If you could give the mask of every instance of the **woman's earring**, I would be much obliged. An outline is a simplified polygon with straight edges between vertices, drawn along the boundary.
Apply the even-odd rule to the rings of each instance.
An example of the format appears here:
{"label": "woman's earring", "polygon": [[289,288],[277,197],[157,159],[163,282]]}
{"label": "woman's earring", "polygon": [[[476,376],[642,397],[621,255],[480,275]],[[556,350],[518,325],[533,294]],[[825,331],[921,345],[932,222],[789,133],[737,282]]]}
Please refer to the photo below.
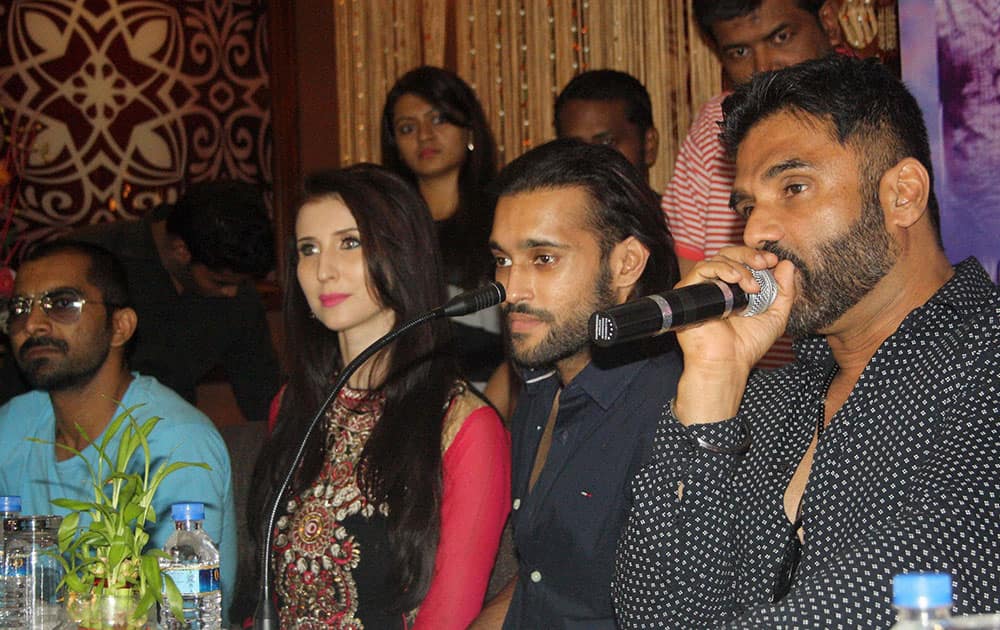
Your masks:
{"label": "woman's earring", "polygon": [[467,145],[467,148],[469,152],[473,152],[475,147],[473,142],[470,140]]}

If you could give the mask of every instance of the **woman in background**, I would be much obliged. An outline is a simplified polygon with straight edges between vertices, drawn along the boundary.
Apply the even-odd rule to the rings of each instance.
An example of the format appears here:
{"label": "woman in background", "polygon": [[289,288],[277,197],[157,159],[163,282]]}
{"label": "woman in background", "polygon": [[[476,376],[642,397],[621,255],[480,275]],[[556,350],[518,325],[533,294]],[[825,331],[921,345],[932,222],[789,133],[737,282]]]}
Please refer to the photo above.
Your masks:
{"label": "woman in background", "polygon": [[[509,504],[509,439],[495,411],[469,388],[442,347],[448,343],[448,324],[440,320],[415,328],[361,366],[329,407],[281,504],[284,512],[275,529],[273,564],[281,627],[464,628],[479,611]],[[326,396],[338,372],[372,342],[412,318],[442,304],[445,298],[431,217],[417,193],[400,178],[377,166],[365,164],[309,176],[295,225],[295,239],[287,264],[285,315],[290,380],[281,398],[274,432],[258,460],[253,487],[260,489],[248,506],[252,532],[261,532],[270,498],[287,468],[310,419]]]}
{"label": "woman in background", "polygon": [[[412,183],[427,203],[436,224],[450,296],[474,288],[493,277],[493,261],[488,250],[488,240],[492,225],[492,203],[485,192],[496,173],[496,152],[495,143],[481,106],[471,88],[454,73],[440,68],[425,66],[410,71],[401,77],[388,93],[382,117],[381,142],[383,164]],[[490,310],[457,319],[455,335],[464,372],[472,381],[483,383],[503,358],[497,309]]]}

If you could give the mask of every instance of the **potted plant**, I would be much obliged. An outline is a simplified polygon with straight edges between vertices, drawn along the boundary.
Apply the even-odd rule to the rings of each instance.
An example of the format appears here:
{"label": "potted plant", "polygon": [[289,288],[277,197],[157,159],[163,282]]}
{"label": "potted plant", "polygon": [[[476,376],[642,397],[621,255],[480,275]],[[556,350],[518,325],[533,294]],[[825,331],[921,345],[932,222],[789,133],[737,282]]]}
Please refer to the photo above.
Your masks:
{"label": "potted plant", "polygon": [[[176,618],[183,618],[181,594],[171,579],[160,572],[159,559],[165,554],[157,549],[144,550],[149,540],[145,527],[156,520],[153,498],[162,481],[174,471],[193,466],[209,469],[205,463],[175,462],[162,464],[152,471],[148,437],[162,418],[154,416],[138,423],[133,413],[141,404],[126,409],[109,423],[100,442],[93,445],[98,454],[97,461],[88,463],[94,500],[90,502],[64,498],[53,500],[54,504],[71,512],[64,517],[58,533],[58,542],[65,573],[64,583],[68,590],[66,599],[69,618],[84,630],[145,628],[158,603],[164,604],[162,594],[166,586],[167,602]],[[138,449],[142,449],[142,473],[129,472],[129,465]],[[121,436],[115,453],[109,452],[112,440],[121,431]],[[57,445],[81,457],[81,452],[64,445]]]}

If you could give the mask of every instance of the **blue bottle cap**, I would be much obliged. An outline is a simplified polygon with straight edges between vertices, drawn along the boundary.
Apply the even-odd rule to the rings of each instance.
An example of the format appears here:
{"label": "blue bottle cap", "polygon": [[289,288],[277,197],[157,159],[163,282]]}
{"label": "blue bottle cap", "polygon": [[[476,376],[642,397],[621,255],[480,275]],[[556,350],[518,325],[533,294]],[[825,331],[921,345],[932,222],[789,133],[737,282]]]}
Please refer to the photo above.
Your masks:
{"label": "blue bottle cap", "polygon": [[172,518],[176,521],[197,521],[204,520],[205,516],[205,509],[203,503],[192,502],[188,503],[176,503],[172,505]]}
{"label": "blue bottle cap", "polygon": [[946,573],[911,573],[896,575],[893,581],[893,605],[897,607],[929,609],[931,608],[950,607],[952,603],[952,589],[951,576]]}
{"label": "blue bottle cap", "polygon": [[21,496],[0,496],[0,512],[12,512],[19,513],[21,510]]}

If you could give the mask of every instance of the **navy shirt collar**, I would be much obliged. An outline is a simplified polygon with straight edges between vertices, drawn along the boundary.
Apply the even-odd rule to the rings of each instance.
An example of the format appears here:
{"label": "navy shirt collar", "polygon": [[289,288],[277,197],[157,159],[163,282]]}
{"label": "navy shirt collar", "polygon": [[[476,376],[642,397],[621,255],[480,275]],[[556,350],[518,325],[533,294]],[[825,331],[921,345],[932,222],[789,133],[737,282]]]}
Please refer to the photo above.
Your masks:
{"label": "navy shirt collar", "polygon": [[[635,361],[604,367],[591,360],[564,389],[560,399],[564,402],[580,393],[589,397],[604,411],[608,410],[629,384],[648,362],[650,359],[640,359]],[[524,372],[525,387],[530,392],[539,391],[543,388],[558,388],[560,383],[558,371],[554,369],[537,369]]]}

